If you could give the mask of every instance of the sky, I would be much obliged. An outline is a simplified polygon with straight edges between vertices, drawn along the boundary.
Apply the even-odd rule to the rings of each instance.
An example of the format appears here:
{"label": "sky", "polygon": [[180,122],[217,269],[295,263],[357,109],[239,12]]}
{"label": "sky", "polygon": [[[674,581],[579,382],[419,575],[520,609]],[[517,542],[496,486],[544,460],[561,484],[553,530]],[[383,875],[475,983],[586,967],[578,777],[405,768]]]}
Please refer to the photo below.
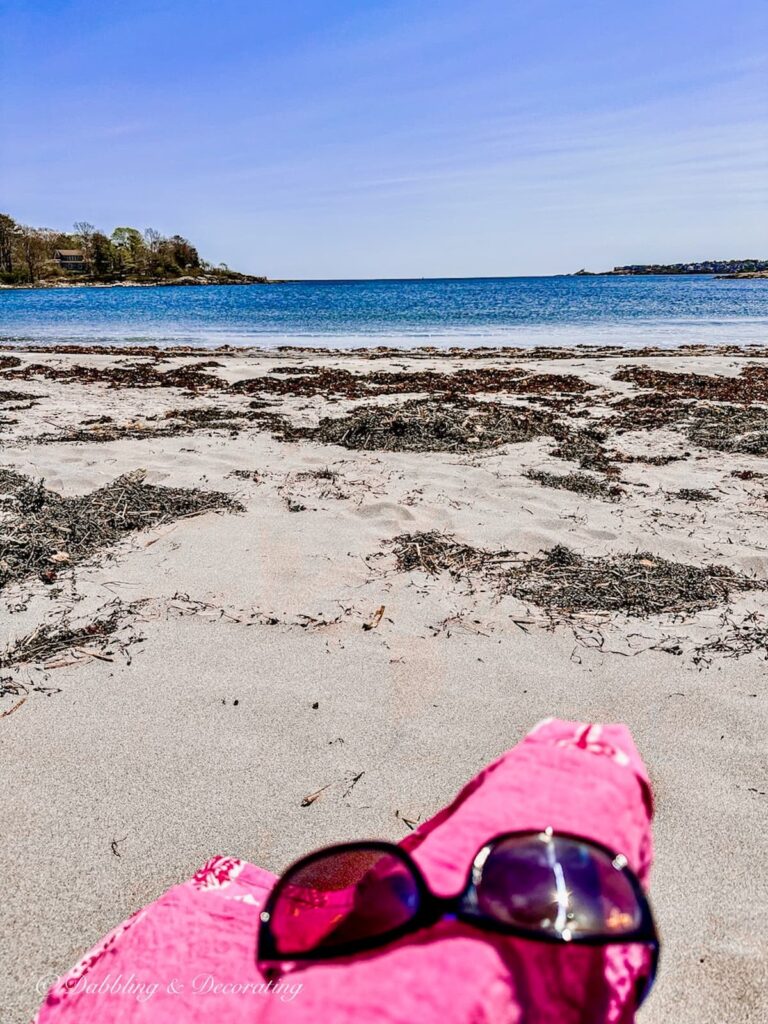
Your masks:
{"label": "sky", "polygon": [[0,0],[0,209],[24,223],[62,229],[84,219],[106,230],[125,224],[188,236],[208,261],[278,278],[341,278],[532,275],[606,269],[619,264],[768,256],[768,2],[764,0],[610,0],[282,0]]}

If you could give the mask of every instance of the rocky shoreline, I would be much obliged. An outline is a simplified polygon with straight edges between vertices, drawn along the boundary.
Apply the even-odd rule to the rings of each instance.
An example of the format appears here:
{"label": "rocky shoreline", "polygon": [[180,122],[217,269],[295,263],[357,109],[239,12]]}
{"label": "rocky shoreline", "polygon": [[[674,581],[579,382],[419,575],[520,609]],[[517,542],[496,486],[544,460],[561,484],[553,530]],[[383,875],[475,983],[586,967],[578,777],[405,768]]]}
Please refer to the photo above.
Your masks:
{"label": "rocky shoreline", "polygon": [[173,287],[195,287],[233,285],[276,284],[284,282],[248,275],[239,275],[231,278],[217,278],[185,276],[180,278],[171,278],[141,281],[82,281],[60,280],[38,281],[33,284],[28,282],[16,284],[8,284],[0,283],[0,290],[54,290],[71,289]]}
{"label": "rocky shoreline", "polygon": [[748,271],[733,273],[716,275],[716,279],[721,280],[748,279],[768,279],[768,271],[764,270],[765,271]]}

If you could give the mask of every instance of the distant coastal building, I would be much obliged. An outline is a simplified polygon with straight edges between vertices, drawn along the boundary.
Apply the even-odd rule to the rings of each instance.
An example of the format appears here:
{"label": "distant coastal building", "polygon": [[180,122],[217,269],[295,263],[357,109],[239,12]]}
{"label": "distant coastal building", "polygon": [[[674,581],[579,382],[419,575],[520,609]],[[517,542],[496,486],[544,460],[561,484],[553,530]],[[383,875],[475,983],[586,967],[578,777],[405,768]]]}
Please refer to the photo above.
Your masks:
{"label": "distant coastal building", "polygon": [[75,272],[85,272],[87,269],[84,253],[80,250],[68,249],[60,249],[55,251],[54,258],[61,268],[66,271]]}

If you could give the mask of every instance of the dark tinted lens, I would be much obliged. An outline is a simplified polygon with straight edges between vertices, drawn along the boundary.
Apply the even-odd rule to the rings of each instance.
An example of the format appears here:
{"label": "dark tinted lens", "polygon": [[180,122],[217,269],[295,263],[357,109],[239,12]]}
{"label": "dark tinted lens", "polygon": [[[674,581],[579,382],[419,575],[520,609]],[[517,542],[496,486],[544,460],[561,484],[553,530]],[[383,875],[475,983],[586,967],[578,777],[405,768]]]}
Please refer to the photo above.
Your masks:
{"label": "dark tinted lens", "polygon": [[270,920],[270,926],[278,955],[289,959],[292,954],[331,949],[355,941],[381,936],[404,924],[416,914],[419,901],[418,885],[407,865],[397,857],[377,849],[361,849],[329,851],[286,875]]}
{"label": "dark tinted lens", "polygon": [[495,846],[481,865],[476,864],[475,874],[477,909],[480,913],[517,927],[546,932],[565,940],[587,937],[618,937],[635,931],[641,923],[641,910],[630,881],[620,869],[622,861],[583,841],[539,833],[509,838]]}

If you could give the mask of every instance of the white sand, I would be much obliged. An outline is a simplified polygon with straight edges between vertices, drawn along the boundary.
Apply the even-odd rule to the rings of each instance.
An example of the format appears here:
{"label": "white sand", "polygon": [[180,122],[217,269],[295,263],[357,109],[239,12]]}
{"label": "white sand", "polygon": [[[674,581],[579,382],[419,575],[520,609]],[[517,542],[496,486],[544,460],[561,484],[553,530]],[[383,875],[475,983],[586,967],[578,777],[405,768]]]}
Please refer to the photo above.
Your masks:
{"label": "white sand", "polygon": [[[132,537],[112,553],[61,577],[58,596],[38,584],[5,589],[0,610],[0,646],[65,612],[84,622],[109,601],[151,599],[126,628],[144,639],[110,662],[84,658],[62,668],[23,667],[8,673],[24,683],[58,688],[50,696],[36,691],[0,724],[4,789],[2,835],[4,881],[0,929],[0,1022],[22,1023],[38,1005],[37,980],[63,970],[115,923],[220,852],[241,856],[273,870],[322,843],[357,837],[400,838],[407,830],[398,816],[425,819],[444,804],[472,774],[546,716],[628,723],[651,771],[658,803],[652,897],[664,943],[660,982],[640,1018],[646,1024],[744,1024],[768,1017],[768,947],[765,931],[767,663],[756,655],[697,668],[690,655],[696,643],[718,631],[718,610],[685,619],[617,620],[549,630],[542,611],[447,576],[396,575],[381,543],[404,531],[442,529],[475,546],[512,548],[530,556],[558,541],[587,554],[644,550],[698,564],[712,561],[768,576],[767,481],[744,482],[729,476],[731,468],[768,470],[767,460],[694,449],[675,433],[625,435],[618,440],[625,451],[692,451],[693,459],[663,467],[623,465],[628,496],[617,505],[543,487],[521,476],[523,468],[575,469],[547,455],[554,444],[547,438],[475,456],[356,452],[333,446],[279,443],[263,430],[87,444],[39,444],[22,438],[107,413],[123,420],[193,403],[177,393],[0,379],[0,386],[48,396],[0,436],[0,464],[37,476],[64,493],[86,492],[141,466],[149,482],[228,490],[247,506],[244,515],[209,514]],[[608,390],[630,393],[610,376],[626,359],[525,363],[526,369],[578,374]],[[736,374],[744,361],[736,357],[642,359],[666,370]],[[229,380],[255,375],[287,359],[256,355],[226,358],[218,372]],[[290,398],[281,407],[307,423],[356,403]],[[375,363],[347,356],[344,367],[363,370],[453,364],[401,356]],[[663,493],[682,487],[715,488],[719,501],[695,506],[666,498]],[[755,592],[734,600],[733,616],[768,611],[768,595]],[[339,471],[342,498],[300,472],[327,466]],[[105,364],[111,357],[23,356],[27,360]],[[680,637],[682,656],[649,649],[664,636]],[[259,470],[259,483],[229,476],[233,469]],[[303,796],[331,783],[312,807],[300,807]],[[382,604],[386,612],[376,629],[362,630]],[[289,364],[324,361],[314,355],[287,358]],[[196,399],[197,404],[223,404],[220,395]],[[288,499],[307,506],[303,512],[289,512]]]}

